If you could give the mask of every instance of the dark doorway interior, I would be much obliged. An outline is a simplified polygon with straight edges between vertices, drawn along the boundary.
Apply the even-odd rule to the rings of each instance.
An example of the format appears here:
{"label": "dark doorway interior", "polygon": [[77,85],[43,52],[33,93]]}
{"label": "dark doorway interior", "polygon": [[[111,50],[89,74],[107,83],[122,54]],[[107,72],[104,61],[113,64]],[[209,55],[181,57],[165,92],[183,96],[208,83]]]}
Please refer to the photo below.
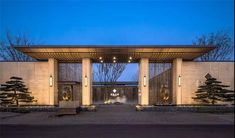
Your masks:
{"label": "dark doorway interior", "polygon": [[75,63],[64,62],[66,63],[60,62],[58,66],[58,97],[59,101],[79,101],[80,105],[81,104],[82,88],[81,82],[82,78],[82,64],[73,62]]}
{"label": "dark doorway interior", "polygon": [[157,105],[167,105],[172,104],[172,96],[173,98],[172,91],[172,63],[167,63],[161,62],[163,63],[150,63],[149,66],[149,73],[150,77],[149,82],[149,100],[150,104]]}

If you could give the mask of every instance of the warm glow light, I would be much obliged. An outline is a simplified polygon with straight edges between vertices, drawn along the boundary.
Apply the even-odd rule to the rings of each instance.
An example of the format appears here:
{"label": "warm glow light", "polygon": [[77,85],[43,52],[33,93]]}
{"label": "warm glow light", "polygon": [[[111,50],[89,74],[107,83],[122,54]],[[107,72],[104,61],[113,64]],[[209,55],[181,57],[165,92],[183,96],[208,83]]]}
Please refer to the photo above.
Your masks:
{"label": "warm glow light", "polygon": [[49,86],[52,87],[53,85],[53,81],[52,74],[49,78]]}
{"label": "warm glow light", "polygon": [[144,76],[143,81],[143,83],[144,87],[145,87],[147,83],[146,76]]}
{"label": "warm glow light", "polygon": [[181,75],[179,75],[178,78],[178,86],[181,86]]}
{"label": "warm glow light", "polygon": [[84,80],[85,78],[84,83],[85,87],[87,87],[88,83],[88,79],[86,75],[85,77]]}
{"label": "warm glow light", "polygon": [[115,60],[116,58],[114,55],[113,59]]}
{"label": "warm glow light", "polygon": [[128,60],[128,63],[132,62],[130,61],[132,60]]}
{"label": "warm glow light", "polygon": [[113,63],[116,63],[116,60],[113,60]]}
{"label": "warm glow light", "polygon": [[99,57],[100,60],[102,60],[102,57]]}
{"label": "warm glow light", "polygon": [[99,61],[102,63],[103,63],[103,60]]}
{"label": "warm glow light", "polygon": [[130,60],[132,60],[132,57],[129,57]]}

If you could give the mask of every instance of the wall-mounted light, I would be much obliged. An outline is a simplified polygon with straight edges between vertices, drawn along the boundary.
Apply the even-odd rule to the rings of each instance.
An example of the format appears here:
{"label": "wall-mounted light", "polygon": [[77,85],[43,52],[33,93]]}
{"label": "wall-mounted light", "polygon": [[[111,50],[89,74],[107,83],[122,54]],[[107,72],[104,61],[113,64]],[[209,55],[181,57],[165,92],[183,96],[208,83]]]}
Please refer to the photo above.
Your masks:
{"label": "wall-mounted light", "polygon": [[87,76],[85,76],[84,80],[84,84],[86,88],[88,84],[88,80]]}
{"label": "wall-mounted light", "polygon": [[116,63],[116,60],[113,60],[113,63]]}
{"label": "wall-mounted light", "polygon": [[128,63],[132,62],[130,61],[132,60],[128,60]]}
{"label": "wall-mounted light", "polygon": [[145,77],[144,75],[143,82],[144,87],[146,87],[147,82],[146,75]]}
{"label": "wall-mounted light", "polygon": [[53,85],[53,79],[52,75],[50,75],[49,80],[49,86],[52,87]]}
{"label": "wall-mounted light", "polygon": [[129,59],[132,60],[132,57],[130,55]]}
{"label": "wall-mounted light", "polygon": [[102,60],[102,57],[99,57],[100,60]]}
{"label": "wall-mounted light", "polygon": [[103,63],[103,60],[99,61],[102,63]]}
{"label": "wall-mounted light", "polygon": [[117,58],[114,56],[113,59],[114,60]]}
{"label": "wall-mounted light", "polygon": [[181,86],[181,75],[179,75],[178,78],[178,86]]}

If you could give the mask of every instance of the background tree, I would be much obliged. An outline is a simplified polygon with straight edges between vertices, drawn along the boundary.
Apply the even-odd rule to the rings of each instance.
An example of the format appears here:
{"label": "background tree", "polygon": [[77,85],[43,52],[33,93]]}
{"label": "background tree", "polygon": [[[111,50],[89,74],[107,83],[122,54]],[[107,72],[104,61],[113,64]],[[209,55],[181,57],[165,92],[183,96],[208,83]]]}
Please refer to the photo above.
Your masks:
{"label": "background tree", "polygon": [[201,35],[201,36],[197,38],[195,42],[193,42],[194,45],[198,45],[204,47],[216,46],[216,48],[208,53],[203,55],[196,60],[203,61],[219,61],[230,60],[232,55],[233,55],[234,45],[232,37],[230,36],[228,32],[220,31],[219,31],[215,33],[211,33],[208,35]]}
{"label": "background tree", "polygon": [[228,102],[234,101],[234,91],[225,89],[225,88],[230,86],[226,85],[223,85],[221,84],[222,82],[216,80],[218,79],[214,78],[208,73],[205,77],[206,79],[205,84],[198,87],[200,88],[194,93],[196,93],[196,97],[191,97],[195,100],[204,103],[209,103],[213,105],[219,101]]}
{"label": "background tree", "polygon": [[105,84],[109,84],[105,87],[104,97],[104,101],[108,100],[110,98],[110,94],[109,94],[112,90],[114,85],[125,69],[126,65],[127,64],[121,63],[102,63],[100,64],[96,64],[95,69],[96,70],[94,74],[94,80],[101,82],[105,82]]}
{"label": "background tree", "polygon": [[25,86],[23,80],[22,82],[22,78],[16,77],[11,77],[9,81],[6,82],[6,84],[1,84],[0,91],[0,100],[2,105],[14,105],[19,106],[21,102],[27,102],[25,103],[35,102],[34,97],[30,96],[30,92],[28,92],[28,88]]}
{"label": "background tree", "polygon": [[99,64],[96,64],[96,67],[97,71],[95,71],[95,77],[94,79],[99,81],[102,82],[107,82],[111,84],[111,83],[115,83],[121,75],[125,69],[126,65],[127,64],[121,63],[103,63]]}
{"label": "background tree", "polygon": [[29,47],[34,44],[32,40],[30,40],[30,38],[24,34],[13,35],[9,32],[6,33],[6,38],[1,38],[0,43],[0,60],[11,61],[33,61],[34,59],[29,56],[26,55],[21,52],[20,52],[13,47],[18,46],[24,46]]}

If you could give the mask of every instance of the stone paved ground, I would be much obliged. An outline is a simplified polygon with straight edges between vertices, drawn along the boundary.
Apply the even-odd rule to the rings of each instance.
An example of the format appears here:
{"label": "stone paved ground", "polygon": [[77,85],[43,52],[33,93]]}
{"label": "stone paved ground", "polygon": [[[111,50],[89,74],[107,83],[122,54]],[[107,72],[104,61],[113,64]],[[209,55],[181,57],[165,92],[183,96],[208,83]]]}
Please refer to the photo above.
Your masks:
{"label": "stone paved ground", "polygon": [[180,112],[139,112],[135,111],[134,105],[98,105],[97,108],[97,112],[82,112],[76,115],[69,115],[60,117],[56,117],[56,112],[34,112],[26,114],[0,112],[0,124],[27,124],[50,125],[65,124],[63,125],[76,124],[199,124],[234,124],[234,113],[224,114],[216,114],[202,113]]}

